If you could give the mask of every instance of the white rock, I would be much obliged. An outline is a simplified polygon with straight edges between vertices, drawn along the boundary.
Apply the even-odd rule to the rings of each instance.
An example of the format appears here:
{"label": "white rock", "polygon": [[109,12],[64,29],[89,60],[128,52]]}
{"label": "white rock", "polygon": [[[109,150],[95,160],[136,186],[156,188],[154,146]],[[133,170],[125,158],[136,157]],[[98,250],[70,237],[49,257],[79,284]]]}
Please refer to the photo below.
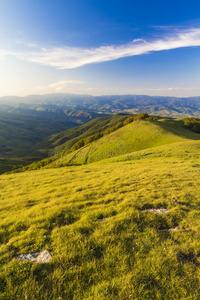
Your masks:
{"label": "white rock", "polygon": [[156,213],[166,213],[170,210],[166,209],[147,209],[145,210],[140,211],[143,212],[147,212],[145,211]]}
{"label": "white rock", "polygon": [[176,231],[181,229],[177,226],[174,228],[172,228],[167,231]]}
{"label": "white rock", "polygon": [[107,220],[109,218],[104,218],[100,219],[97,219],[98,222],[101,222]]}
{"label": "white rock", "polygon": [[51,260],[51,256],[49,252],[47,250],[43,250],[45,251],[40,252],[25,254],[21,254],[16,257],[16,259],[19,259],[20,261],[29,260],[27,261],[32,261],[38,263],[40,262],[43,263],[49,262]]}

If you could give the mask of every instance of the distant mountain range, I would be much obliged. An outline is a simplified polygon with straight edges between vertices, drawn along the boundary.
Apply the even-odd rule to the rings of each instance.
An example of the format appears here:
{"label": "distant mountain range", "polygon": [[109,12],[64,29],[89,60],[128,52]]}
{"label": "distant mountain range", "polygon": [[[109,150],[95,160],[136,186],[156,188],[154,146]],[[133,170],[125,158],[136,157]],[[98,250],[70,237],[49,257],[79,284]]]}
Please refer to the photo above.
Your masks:
{"label": "distant mountain range", "polygon": [[101,114],[106,115],[116,113],[126,113],[137,114],[143,112],[150,114],[174,118],[193,117],[200,117],[200,97],[179,98],[175,97],[154,96],[140,95],[119,95],[97,96],[86,95],[64,94],[50,94],[48,95],[32,95],[24,97],[15,97],[13,96],[0,98],[0,111],[4,111],[10,113],[30,115],[47,117],[47,118],[63,120],[83,124],[88,121],[95,118]]}

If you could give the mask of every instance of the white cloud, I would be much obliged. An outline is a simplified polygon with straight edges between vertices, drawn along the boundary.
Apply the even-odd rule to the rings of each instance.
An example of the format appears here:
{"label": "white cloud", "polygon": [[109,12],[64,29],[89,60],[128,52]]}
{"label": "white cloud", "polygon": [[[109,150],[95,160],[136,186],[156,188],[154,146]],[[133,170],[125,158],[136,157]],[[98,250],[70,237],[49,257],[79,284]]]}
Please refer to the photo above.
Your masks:
{"label": "white cloud", "polygon": [[20,45],[31,48],[38,48],[37,44],[33,43],[27,42],[23,40],[18,39],[18,40],[15,41],[17,45]]}
{"label": "white cloud", "polygon": [[131,43],[118,46],[111,45],[109,46],[103,46],[96,48],[80,48],[66,47],[54,48],[48,49],[47,47],[39,49],[38,51],[15,52],[9,51],[0,51],[0,56],[11,55],[16,57],[22,60],[33,62],[45,65],[54,67],[58,69],[67,69],[80,67],[89,64],[93,63],[97,63],[109,61],[116,60],[120,58],[141,55],[153,52],[180,48],[187,47],[200,46],[200,27],[196,28],[192,28],[185,30],[175,30],[170,34],[162,38],[154,40],[146,41],[142,39],[133,40]]}
{"label": "white cloud", "polygon": [[[133,91],[169,91],[184,90],[182,91],[187,90],[194,90],[198,88],[194,88],[180,87],[169,87],[167,88],[157,88],[147,89],[149,88],[145,89],[136,89]],[[199,88],[198,89],[199,91]]]}
{"label": "white cloud", "polygon": [[63,80],[53,83],[43,86],[39,86],[35,87],[33,92],[41,94],[46,93],[52,93],[56,92],[58,93],[67,91],[65,90],[69,88],[70,88],[75,85],[81,85],[86,83],[87,82],[76,80]]}

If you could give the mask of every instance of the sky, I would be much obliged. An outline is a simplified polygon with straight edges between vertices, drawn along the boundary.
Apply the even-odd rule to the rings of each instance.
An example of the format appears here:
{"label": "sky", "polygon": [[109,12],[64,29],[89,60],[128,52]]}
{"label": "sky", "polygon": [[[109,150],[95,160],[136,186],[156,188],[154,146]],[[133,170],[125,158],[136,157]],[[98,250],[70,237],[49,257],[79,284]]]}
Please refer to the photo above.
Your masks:
{"label": "sky", "polygon": [[181,97],[200,96],[200,1],[194,0],[99,0],[0,0],[0,96],[14,95],[19,96],[24,96],[32,94],[69,93],[98,95],[119,94],[134,94],[172,96]]}

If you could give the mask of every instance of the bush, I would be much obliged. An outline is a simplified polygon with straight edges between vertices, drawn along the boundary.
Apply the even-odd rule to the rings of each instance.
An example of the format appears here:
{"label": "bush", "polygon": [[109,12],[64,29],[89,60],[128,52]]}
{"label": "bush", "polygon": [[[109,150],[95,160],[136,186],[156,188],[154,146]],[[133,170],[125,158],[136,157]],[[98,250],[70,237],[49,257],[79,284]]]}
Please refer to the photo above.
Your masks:
{"label": "bush", "polygon": [[72,148],[70,149],[74,150],[72,151],[77,150],[85,145],[85,144],[83,139],[74,144]]}
{"label": "bush", "polygon": [[134,121],[134,117],[131,117],[127,119],[123,122],[123,126],[125,126],[133,122]]}
{"label": "bush", "polygon": [[135,118],[137,120],[145,119],[149,118],[149,115],[146,113],[140,113],[142,114],[138,114]]}

